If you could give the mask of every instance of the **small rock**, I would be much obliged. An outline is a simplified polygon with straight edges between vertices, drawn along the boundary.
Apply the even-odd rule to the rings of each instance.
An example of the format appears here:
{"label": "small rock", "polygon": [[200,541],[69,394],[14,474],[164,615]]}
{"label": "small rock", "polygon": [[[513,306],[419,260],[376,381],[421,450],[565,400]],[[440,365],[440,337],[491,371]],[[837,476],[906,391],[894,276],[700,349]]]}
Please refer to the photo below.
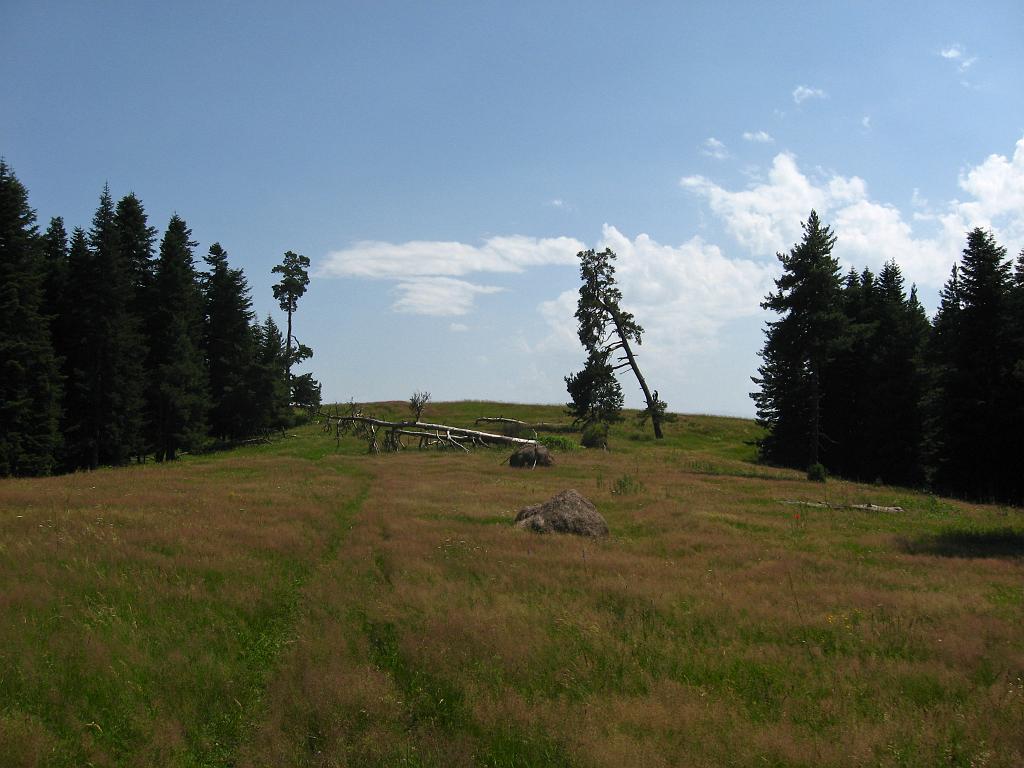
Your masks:
{"label": "small rock", "polygon": [[599,537],[609,533],[607,524],[594,505],[575,490],[569,488],[543,503],[526,507],[520,510],[515,519],[515,524],[519,527],[539,533],[558,532],[584,536]]}

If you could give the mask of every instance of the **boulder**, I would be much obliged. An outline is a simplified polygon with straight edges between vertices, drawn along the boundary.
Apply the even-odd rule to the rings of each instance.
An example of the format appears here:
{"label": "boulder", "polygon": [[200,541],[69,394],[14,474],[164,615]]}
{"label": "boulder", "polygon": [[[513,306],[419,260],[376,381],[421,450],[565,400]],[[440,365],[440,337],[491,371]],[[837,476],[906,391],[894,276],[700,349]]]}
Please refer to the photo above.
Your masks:
{"label": "boulder", "polygon": [[548,448],[541,444],[537,443],[523,446],[510,456],[508,462],[511,467],[528,468],[533,468],[537,466],[552,466],[554,462],[553,458]]}
{"label": "boulder", "polygon": [[595,537],[607,535],[609,531],[606,522],[592,503],[572,488],[558,494],[546,502],[521,509],[516,516],[515,524],[519,527],[539,533],[556,532]]}

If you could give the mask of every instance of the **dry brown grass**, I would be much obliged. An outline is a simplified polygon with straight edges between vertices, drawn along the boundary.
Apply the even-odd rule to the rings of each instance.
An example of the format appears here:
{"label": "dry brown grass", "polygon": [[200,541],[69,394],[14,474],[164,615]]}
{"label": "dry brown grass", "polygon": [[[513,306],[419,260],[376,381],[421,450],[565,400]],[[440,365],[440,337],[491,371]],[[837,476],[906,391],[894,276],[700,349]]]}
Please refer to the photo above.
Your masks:
{"label": "dry brown grass", "polygon": [[[830,481],[824,488],[793,473],[744,463],[744,423],[692,416],[674,427],[663,445],[619,433],[614,452],[559,453],[554,470],[517,471],[500,464],[503,454],[406,453],[370,458],[349,442],[336,454],[301,458],[326,439],[312,432],[289,446],[167,467],[0,484],[0,519],[4,665],[16,667],[16,687],[4,682],[0,749],[17,733],[20,765],[48,764],[55,753],[103,764],[610,766],[908,766],[1024,765],[1024,559],[1011,549],[977,550],[989,531],[1021,531],[1020,511],[959,504],[901,490]],[[607,519],[613,535],[602,541],[530,534],[510,526],[516,510],[569,487],[591,498]],[[107,680],[104,707],[127,723],[119,742],[89,726],[95,676]],[[822,500],[902,504],[901,515],[787,506],[783,499]],[[257,655],[235,634],[258,616],[266,619],[268,647]],[[929,553],[929,541],[972,534],[970,556]],[[338,505],[358,496],[363,478],[372,477],[365,500],[345,523]],[[455,417],[481,405],[441,404],[433,415]],[[199,725],[234,708],[234,719],[219,731]],[[550,411],[522,409],[522,418],[552,418]],[[222,733],[233,737],[223,750],[209,742]]]}

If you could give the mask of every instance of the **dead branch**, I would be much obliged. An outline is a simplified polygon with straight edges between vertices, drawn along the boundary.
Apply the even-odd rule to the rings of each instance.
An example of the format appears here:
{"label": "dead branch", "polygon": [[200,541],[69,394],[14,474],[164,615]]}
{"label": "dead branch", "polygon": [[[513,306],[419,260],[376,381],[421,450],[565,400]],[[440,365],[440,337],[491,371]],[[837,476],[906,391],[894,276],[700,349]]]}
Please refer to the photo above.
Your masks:
{"label": "dead branch", "polygon": [[506,417],[498,416],[500,417],[480,417],[475,420],[475,424],[486,423],[493,423],[514,424],[533,431],[560,432],[568,432],[577,431],[571,424],[567,424],[544,422],[527,422]]}

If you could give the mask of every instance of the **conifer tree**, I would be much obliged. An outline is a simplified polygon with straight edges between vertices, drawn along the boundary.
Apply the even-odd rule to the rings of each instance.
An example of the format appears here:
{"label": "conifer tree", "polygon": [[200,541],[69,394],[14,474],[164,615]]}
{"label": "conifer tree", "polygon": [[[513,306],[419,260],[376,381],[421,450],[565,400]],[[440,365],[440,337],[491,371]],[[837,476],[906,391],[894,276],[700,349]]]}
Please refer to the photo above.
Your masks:
{"label": "conifer tree", "polygon": [[609,359],[609,353],[601,350],[592,350],[582,371],[565,377],[568,392],[572,400],[567,405],[568,412],[574,419],[574,423],[586,427],[593,425],[610,424],[621,420],[621,412],[624,402],[621,386],[615,377],[613,367]]}
{"label": "conifer tree", "polygon": [[204,294],[205,318],[203,346],[208,367],[210,404],[209,421],[211,435],[221,440],[235,440],[253,433],[257,420],[251,382],[256,350],[252,326],[254,316],[247,282],[241,269],[232,269],[228,264],[228,254],[219,243],[213,243],[205,260],[210,269],[204,280],[205,290]]}
{"label": "conifer tree", "polygon": [[65,314],[70,332],[67,368],[69,387],[67,402],[70,435],[69,450],[77,466],[94,468],[102,464],[123,464],[142,450],[144,375],[141,337],[137,321],[131,311],[131,278],[121,252],[120,239],[109,187],[105,186],[88,235],[88,253],[76,252],[74,241],[70,255]]}
{"label": "conifer tree", "polygon": [[305,292],[309,283],[308,270],[311,261],[303,255],[287,251],[281,264],[273,267],[272,272],[282,275],[280,283],[273,285],[273,295],[279,302],[280,308],[287,313],[287,334],[285,340],[285,378],[290,391],[291,385],[291,369],[294,363],[299,362],[300,358],[311,356],[312,352],[307,346],[297,344],[296,351],[293,351],[293,315],[297,308],[297,302]]}
{"label": "conifer tree", "polygon": [[250,387],[257,412],[257,427],[264,431],[282,429],[288,422],[289,389],[281,375],[287,353],[283,337],[272,317],[268,315],[264,323],[253,329],[254,339],[256,347],[256,363],[251,370]]}
{"label": "conifer tree", "polygon": [[[643,330],[632,314],[620,307],[622,296],[615,279],[615,253],[607,248],[599,253],[593,249],[579,252],[581,284],[575,316],[579,322],[578,335],[581,343],[588,354],[587,369],[565,380],[577,388],[587,383],[604,390],[602,395],[593,392],[586,400],[593,403],[614,394],[605,374],[606,366],[610,366],[612,372],[625,368],[631,369],[643,393],[647,407],[640,415],[641,422],[651,419],[655,438],[663,438],[662,424],[670,419],[666,411],[668,405],[658,397],[657,389],[652,392],[640,370],[632,344],[641,345]],[[622,353],[615,362],[611,362],[611,355],[616,352]]]}
{"label": "conifer tree", "polygon": [[4,160],[0,157],[0,475],[40,475],[52,472],[59,440],[60,375],[50,336],[49,325],[43,313],[45,268],[43,246],[38,234],[35,212],[29,207],[27,191]]}
{"label": "conifer tree", "polygon": [[174,460],[179,451],[195,449],[201,444],[206,430],[205,418],[208,405],[206,373],[201,352],[203,310],[192,250],[196,245],[185,222],[175,214],[171,218],[161,243],[154,279],[153,332],[150,359],[152,363],[150,390],[151,435],[157,461]]}
{"label": "conifer tree", "polygon": [[803,226],[804,236],[787,254],[777,254],[784,271],[775,283],[778,290],[768,295],[761,306],[783,316],[767,323],[765,344],[761,352],[763,363],[753,380],[760,390],[751,395],[756,402],[759,422],[769,431],[761,444],[762,457],[769,461],[795,466],[814,466],[820,462],[822,438],[822,400],[825,387],[822,377],[835,354],[848,344],[848,322],[842,310],[838,261],[831,255],[836,238],[813,210]]}
{"label": "conifer tree", "polygon": [[939,490],[986,500],[1007,499],[1009,478],[1020,475],[1013,440],[1006,428],[1012,401],[1011,340],[1008,332],[1011,324],[1010,263],[990,232],[977,228],[970,232],[960,265],[943,290],[930,348],[932,390],[929,439],[934,484]]}

